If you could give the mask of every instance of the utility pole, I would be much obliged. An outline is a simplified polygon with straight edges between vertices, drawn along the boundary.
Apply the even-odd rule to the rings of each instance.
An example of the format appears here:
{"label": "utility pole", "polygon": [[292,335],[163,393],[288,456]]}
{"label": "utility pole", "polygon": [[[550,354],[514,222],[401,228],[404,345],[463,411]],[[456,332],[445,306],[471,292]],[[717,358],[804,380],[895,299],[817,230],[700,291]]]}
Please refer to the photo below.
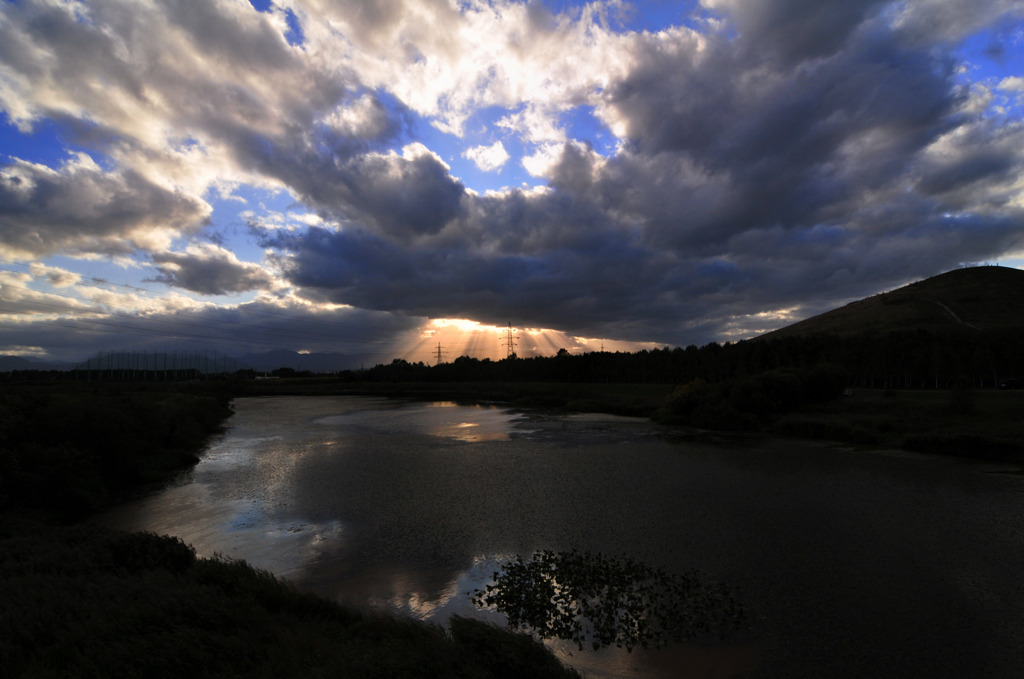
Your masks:
{"label": "utility pole", "polygon": [[508,327],[505,333],[505,342],[507,350],[507,358],[511,358],[515,356],[515,347],[519,336],[513,334],[513,330],[510,321]]}
{"label": "utility pole", "polygon": [[436,365],[440,365],[442,362],[442,356],[448,353],[443,351],[440,343],[438,343],[436,353]]}

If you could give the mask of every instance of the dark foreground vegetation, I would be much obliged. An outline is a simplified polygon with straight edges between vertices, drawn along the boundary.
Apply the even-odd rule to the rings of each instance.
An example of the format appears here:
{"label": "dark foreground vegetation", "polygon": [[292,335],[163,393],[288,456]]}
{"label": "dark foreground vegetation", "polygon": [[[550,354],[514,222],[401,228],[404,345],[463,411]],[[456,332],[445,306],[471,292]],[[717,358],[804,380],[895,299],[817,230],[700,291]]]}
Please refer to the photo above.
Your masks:
{"label": "dark foreground vegetation", "polygon": [[533,638],[467,619],[453,619],[448,628],[349,609],[306,593],[243,562],[197,558],[191,548],[172,537],[111,532],[83,522],[92,514],[194,465],[200,447],[230,413],[231,382],[142,386],[135,384],[10,384],[0,397],[0,668],[9,677],[242,677],[434,677],[499,678],[576,676]]}
{"label": "dark foreground vegetation", "polygon": [[514,634],[468,619],[453,619],[448,630],[414,621],[355,611],[297,590],[272,575],[237,561],[196,558],[192,549],[177,539],[146,534],[119,534],[91,528],[19,525],[9,520],[0,530],[0,661],[7,677],[52,677],[424,677],[507,678],[576,676],[529,636]]}
{"label": "dark foreground vegetation", "polygon": [[230,393],[222,385],[197,387],[180,384],[162,386],[71,383],[50,384],[8,384],[0,397],[0,509],[34,510],[59,520],[69,520],[89,514],[164,480],[171,474],[195,464],[200,447],[230,413]]}

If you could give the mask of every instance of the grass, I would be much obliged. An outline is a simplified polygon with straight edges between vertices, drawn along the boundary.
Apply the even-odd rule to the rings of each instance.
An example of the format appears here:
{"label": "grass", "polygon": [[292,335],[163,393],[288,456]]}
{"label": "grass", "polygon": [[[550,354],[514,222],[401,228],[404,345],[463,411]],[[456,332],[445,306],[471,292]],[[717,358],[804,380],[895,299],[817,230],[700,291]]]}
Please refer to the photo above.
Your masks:
{"label": "grass", "polygon": [[814,405],[786,414],[769,429],[773,432],[853,443],[983,459],[1024,461],[1024,390],[1001,391],[997,390],[876,390],[864,389],[838,400]]}
{"label": "grass", "polygon": [[872,296],[769,333],[763,337],[779,337],[816,334],[831,335],[867,334],[909,330],[947,331],[965,324],[978,330],[1019,329],[1021,314],[1024,309],[1024,272],[1013,268],[980,266],[958,269],[881,294]]}

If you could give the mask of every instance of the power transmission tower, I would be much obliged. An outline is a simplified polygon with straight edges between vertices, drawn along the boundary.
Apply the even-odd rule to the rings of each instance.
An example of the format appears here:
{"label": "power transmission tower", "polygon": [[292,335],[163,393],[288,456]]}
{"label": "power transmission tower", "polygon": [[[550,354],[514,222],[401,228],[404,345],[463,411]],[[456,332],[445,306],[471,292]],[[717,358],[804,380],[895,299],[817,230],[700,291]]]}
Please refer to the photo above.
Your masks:
{"label": "power transmission tower", "polygon": [[510,322],[505,333],[505,342],[507,350],[507,358],[512,358],[516,356],[515,349],[519,336],[512,334],[514,333]]}
{"label": "power transmission tower", "polygon": [[441,344],[438,343],[436,354],[436,365],[440,365],[442,362],[442,357],[448,353],[442,350]]}

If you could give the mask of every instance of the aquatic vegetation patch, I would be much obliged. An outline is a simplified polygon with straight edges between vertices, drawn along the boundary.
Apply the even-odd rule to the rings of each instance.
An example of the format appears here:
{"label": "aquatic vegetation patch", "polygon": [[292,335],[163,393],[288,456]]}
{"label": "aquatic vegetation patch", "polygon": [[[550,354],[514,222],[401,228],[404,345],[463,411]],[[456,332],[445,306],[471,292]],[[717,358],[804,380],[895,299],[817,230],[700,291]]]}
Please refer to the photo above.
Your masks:
{"label": "aquatic vegetation patch", "polygon": [[492,607],[507,616],[511,628],[534,631],[542,639],[555,638],[572,641],[582,650],[586,644],[595,649],[612,645],[625,649],[657,647],[706,635],[724,636],[744,625],[745,614],[732,589],[725,584],[708,582],[704,575],[694,570],[686,574],[671,573],[627,557],[617,558],[577,551],[559,552],[546,550],[536,552],[528,559],[518,556],[493,574],[493,583],[469,593],[473,602],[479,608]]}

